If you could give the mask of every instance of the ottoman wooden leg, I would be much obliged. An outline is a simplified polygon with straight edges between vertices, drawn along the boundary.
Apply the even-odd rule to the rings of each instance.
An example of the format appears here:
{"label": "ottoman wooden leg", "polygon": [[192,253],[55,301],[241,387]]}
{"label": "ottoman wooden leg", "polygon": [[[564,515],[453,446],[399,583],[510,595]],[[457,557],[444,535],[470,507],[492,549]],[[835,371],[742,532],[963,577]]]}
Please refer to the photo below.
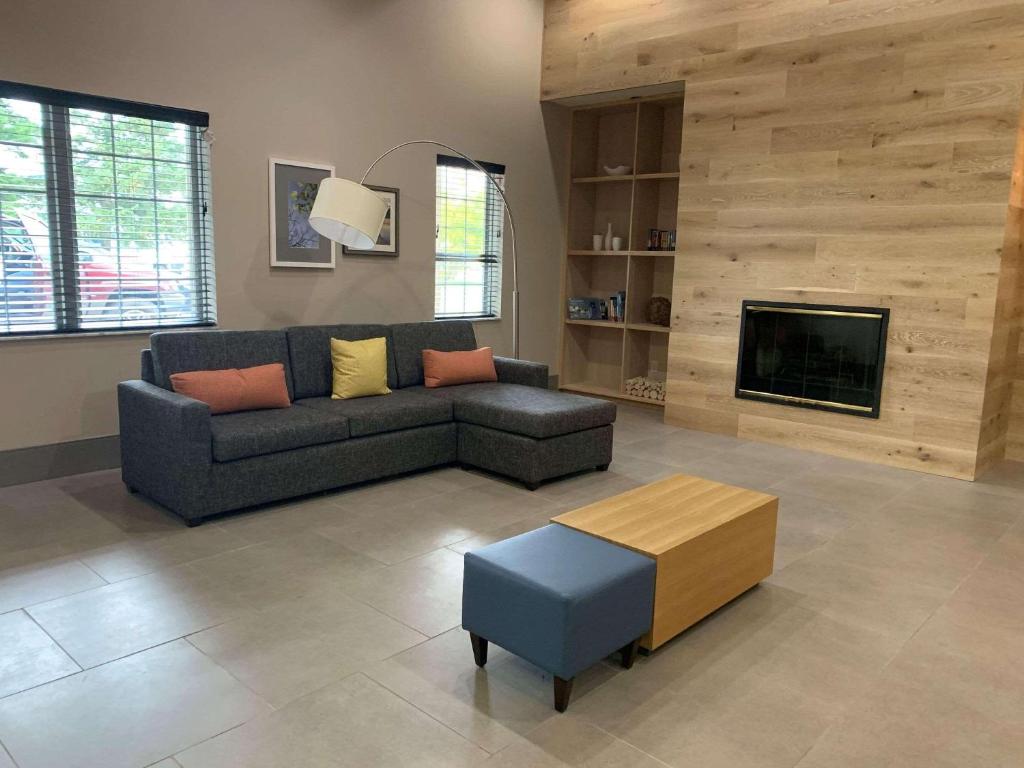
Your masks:
{"label": "ottoman wooden leg", "polygon": [[557,711],[561,713],[566,711],[571,695],[574,677],[567,680],[554,676],[554,706]]}
{"label": "ottoman wooden leg", "polygon": [[470,637],[474,655],[475,662],[477,666],[483,668],[487,660],[488,640],[470,632]]}
{"label": "ottoman wooden leg", "polygon": [[630,669],[633,665],[637,652],[640,638],[638,638],[620,649],[621,657],[621,664],[623,668]]}

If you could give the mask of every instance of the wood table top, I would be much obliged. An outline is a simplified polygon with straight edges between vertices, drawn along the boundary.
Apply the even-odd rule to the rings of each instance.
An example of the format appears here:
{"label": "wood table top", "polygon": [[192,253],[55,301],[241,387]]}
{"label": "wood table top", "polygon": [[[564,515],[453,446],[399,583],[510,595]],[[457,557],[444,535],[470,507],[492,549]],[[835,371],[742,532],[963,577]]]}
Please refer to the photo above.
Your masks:
{"label": "wood table top", "polygon": [[645,554],[656,557],[710,530],[774,501],[777,497],[692,476],[678,474],[554,517],[552,521],[587,533]]}

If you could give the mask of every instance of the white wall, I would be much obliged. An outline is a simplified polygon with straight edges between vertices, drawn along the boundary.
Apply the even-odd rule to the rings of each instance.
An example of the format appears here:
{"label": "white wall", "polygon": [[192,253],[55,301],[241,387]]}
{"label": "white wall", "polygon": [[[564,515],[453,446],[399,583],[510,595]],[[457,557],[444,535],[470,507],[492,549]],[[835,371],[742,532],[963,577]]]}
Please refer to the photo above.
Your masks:
{"label": "white wall", "polygon": [[[376,168],[371,182],[401,188],[401,255],[397,260],[342,257],[335,271],[270,269],[268,264],[267,159],[272,156],[335,164],[339,176],[358,177],[373,158],[389,146],[410,138],[439,138],[481,159],[506,164],[508,195],[518,217],[522,305],[522,357],[553,363],[556,359],[558,267],[562,237],[556,175],[538,100],[542,27],[542,0],[92,0],[85,2],[36,0],[0,5],[0,78],[209,112],[211,117],[213,198],[219,317],[222,328],[271,328],[304,322],[401,322],[433,317],[434,151],[424,146],[397,153]],[[0,450],[116,433],[115,385],[121,379],[137,377],[138,353],[147,339],[138,336],[0,342]],[[510,268],[505,259],[505,320],[477,324],[479,342],[510,353]],[[549,115],[549,130],[561,137],[560,116]]]}

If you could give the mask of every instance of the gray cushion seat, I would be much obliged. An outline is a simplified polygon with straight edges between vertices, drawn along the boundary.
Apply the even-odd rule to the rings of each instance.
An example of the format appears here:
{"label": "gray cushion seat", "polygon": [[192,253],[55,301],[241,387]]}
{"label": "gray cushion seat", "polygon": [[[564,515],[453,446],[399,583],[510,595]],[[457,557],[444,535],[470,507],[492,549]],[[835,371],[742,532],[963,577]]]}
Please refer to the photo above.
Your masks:
{"label": "gray cushion seat", "polygon": [[574,433],[611,424],[615,421],[616,407],[612,402],[515,384],[494,382],[485,384],[475,384],[424,390],[434,396],[452,401],[454,418],[458,422],[475,424],[506,432],[542,439]]}
{"label": "gray cushion seat", "polygon": [[348,423],[351,437],[359,437],[448,422],[452,421],[452,407],[449,401],[426,396],[414,388],[405,390],[399,389],[387,395],[340,400],[334,400],[329,397],[306,398],[296,401],[296,405],[324,415],[344,417]]}
{"label": "gray cushion seat", "polygon": [[213,460],[224,462],[347,439],[350,435],[348,420],[342,415],[322,412],[294,405],[290,408],[261,410],[215,415],[210,418]]}
{"label": "gray cushion seat", "polygon": [[218,331],[196,332],[158,332],[151,336],[153,371],[156,385],[168,390],[172,389],[170,376],[181,372],[219,370],[277,363],[282,364],[289,395],[294,398],[295,393],[290,363],[287,337],[284,331]]}
{"label": "gray cushion seat", "polygon": [[644,635],[652,625],[656,565],[651,558],[563,526],[553,524],[464,554],[462,625],[467,631],[522,657],[561,679],[569,680],[588,667]]}

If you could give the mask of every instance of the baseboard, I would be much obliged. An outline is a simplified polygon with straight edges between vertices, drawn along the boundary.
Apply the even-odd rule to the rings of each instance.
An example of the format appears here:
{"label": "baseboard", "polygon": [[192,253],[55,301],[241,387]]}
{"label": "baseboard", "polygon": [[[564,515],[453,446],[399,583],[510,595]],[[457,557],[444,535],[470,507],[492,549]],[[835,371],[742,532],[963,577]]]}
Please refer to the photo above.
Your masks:
{"label": "baseboard", "polygon": [[8,486],[111,468],[120,467],[120,447],[119,436],[115,435],[4,451],[0,451],[0,487]]}

